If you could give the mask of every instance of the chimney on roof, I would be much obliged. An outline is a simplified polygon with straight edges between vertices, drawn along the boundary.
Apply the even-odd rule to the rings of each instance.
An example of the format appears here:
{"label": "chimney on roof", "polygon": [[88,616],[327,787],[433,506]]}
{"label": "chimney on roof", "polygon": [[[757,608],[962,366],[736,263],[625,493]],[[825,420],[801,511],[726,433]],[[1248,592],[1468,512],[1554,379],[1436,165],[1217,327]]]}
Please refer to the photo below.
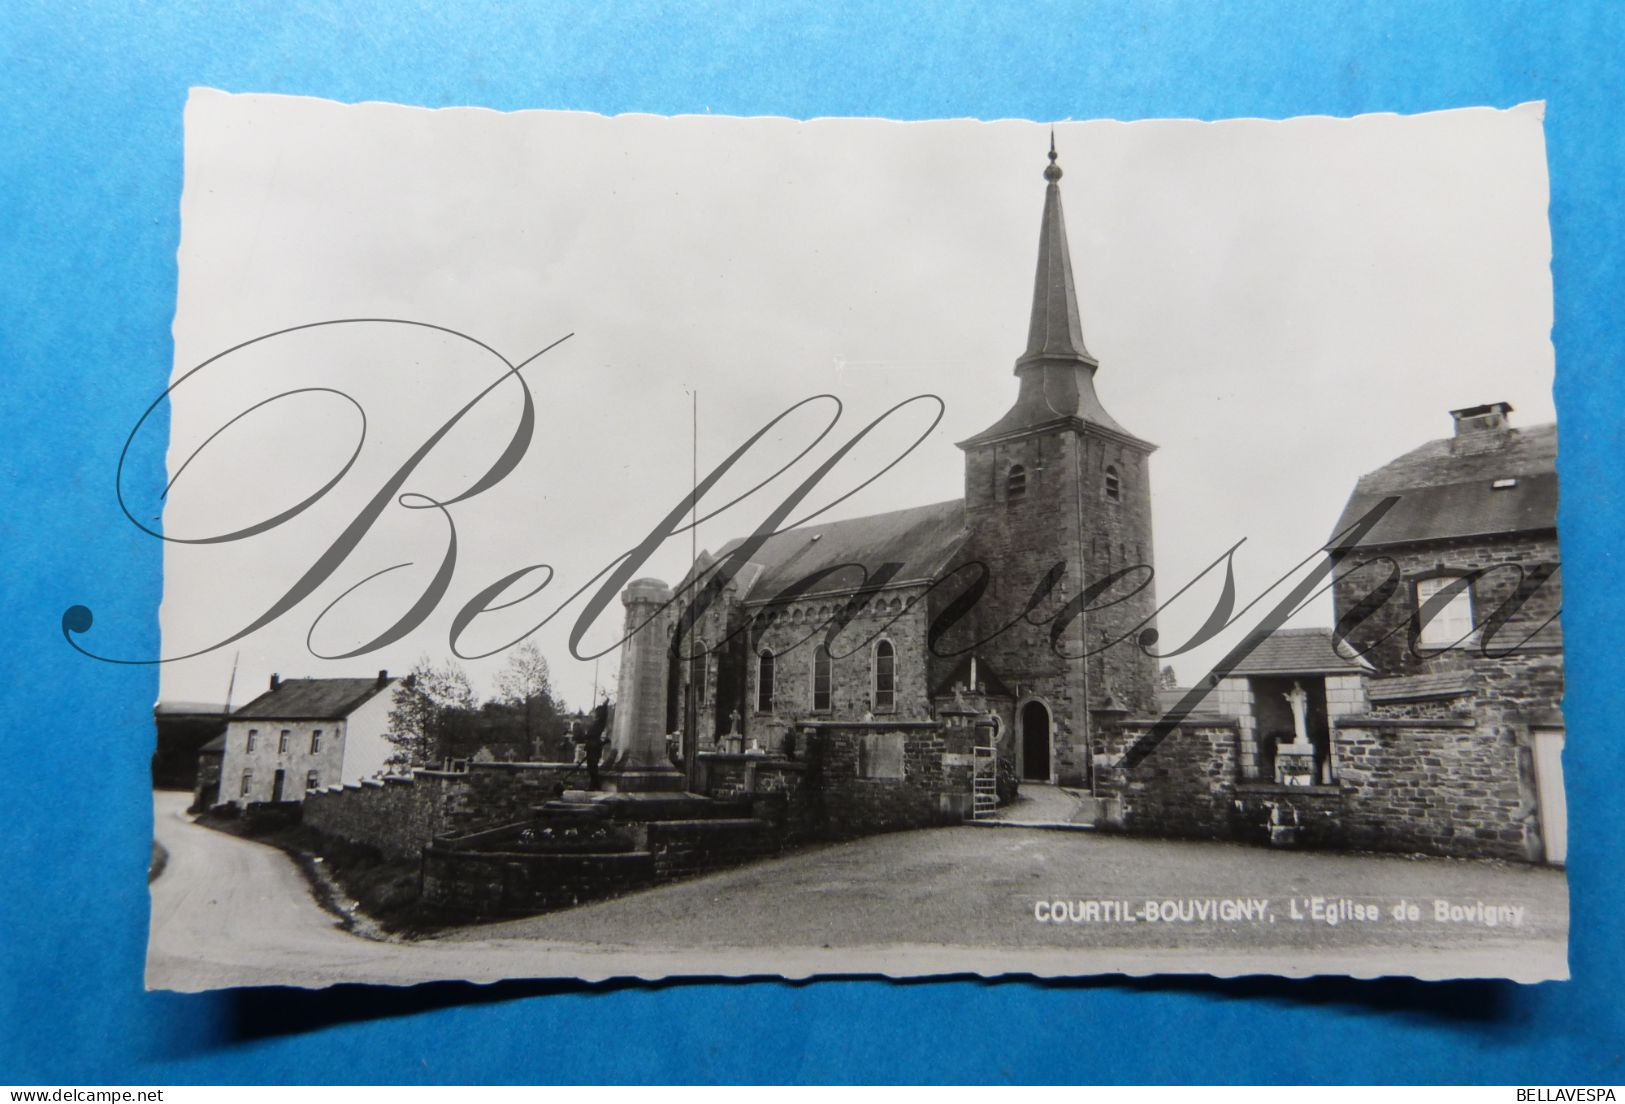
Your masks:
{"label": "chimney on roof", "polygon": [[380,669],[377,678],[377,684],[380,689],[387,685],[389,679],[389,675],[387,669]]}
{"label": "chimney on roof", "polygon": [[1509,403],[1497,402],[1450,411],[1454,422],[1455,436],[1460,437],[1479,432],[1509,429],[1508,416],[1513,409]]}
{"label": "chimney on roof", "polygon": [[269,686],[270,691],[274,692],[278,690],[281,682],[279,675],[280,674],[274,673],[270,675]]}

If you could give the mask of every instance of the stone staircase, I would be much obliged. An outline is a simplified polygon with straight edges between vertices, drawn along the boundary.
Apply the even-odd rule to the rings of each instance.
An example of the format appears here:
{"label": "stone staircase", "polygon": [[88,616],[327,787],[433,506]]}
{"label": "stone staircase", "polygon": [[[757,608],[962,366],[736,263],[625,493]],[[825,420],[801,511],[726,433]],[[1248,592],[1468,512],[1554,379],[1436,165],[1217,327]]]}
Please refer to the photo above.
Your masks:
{"label": "stone staircase", "polygon": [[535,807],[525,820],[434,839],[423,852],[422,899],[425,904],[464,916],[512,916],[563,908],[778,854],[783,842],[783,804],[769,795],[719,799],[683,792],[604,792],[575,790]]}

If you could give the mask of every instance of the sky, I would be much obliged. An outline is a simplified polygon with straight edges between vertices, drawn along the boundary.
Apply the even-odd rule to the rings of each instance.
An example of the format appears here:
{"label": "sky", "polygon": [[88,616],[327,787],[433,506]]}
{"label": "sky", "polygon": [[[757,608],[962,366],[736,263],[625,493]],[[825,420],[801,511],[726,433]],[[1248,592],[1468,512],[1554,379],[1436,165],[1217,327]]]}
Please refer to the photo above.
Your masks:
{"label": "sky", "polygon": [[[830,398],[808,402],[777,424],[704,499],[695,547],[713,549],[754,527],[814,465],[898,403],[791,516],[853,517],[962,495],[961,441],[991,424],[1015,400],[1014,362],[1025,346],[1051,125],[1084,329],[1102,402],[1124,428],[1160,446],[1151,463],[1157,595],[1164,602],[1231,546],[1243,604],[1318,550],[1360,475],[1450,429],[1449,409],[1508,400],[1516,426],[1553,421],[1548,196],[1541,107],[1286,120],[1023,121],[727,118],[421,108],[195,90],[189,102],[169,440],[151,425],[143,446],[167,451],[171,487],[124,486],[134,516],[161,521],[166,537],[162,650],[162,699],[245,703],[270,677],[365,675],[450,658],[456,612],[509,573],[540,564],[501,599],[540,592],[473,620],[458,640],[474,684],[488,692],[507,645],[533,627],[563,698],[579,706],[614,677],[622,611],[615,598],[570,641],[602,570],[639,544],[712,468],[782,412],[820,394]],[[1208,618],[1219,582],[1211,575],[1158,615],[1163,642],[1183,640]],[[686,530],[661,542],[635,572],[675,581],[689,562]],[[1248,625],[1171,660],[1183,683],[1199,678]],[[523,394],[508,368],[553,345],[523,369],[534,407],[533,433],[520,436]],[[715,517],[703,518],[813,446],[786,473]],[[472,401],[396,487],[390,477]],[[445,590],[420,620],[412,613],[440,572]],[[309,592],[250,632],[305,577]],[[1330,624],[1325,598],[1291,623]],[[361,535],[344,555],[326,555],[351,525]],[[482,489],[510,446],[511,471]]]}

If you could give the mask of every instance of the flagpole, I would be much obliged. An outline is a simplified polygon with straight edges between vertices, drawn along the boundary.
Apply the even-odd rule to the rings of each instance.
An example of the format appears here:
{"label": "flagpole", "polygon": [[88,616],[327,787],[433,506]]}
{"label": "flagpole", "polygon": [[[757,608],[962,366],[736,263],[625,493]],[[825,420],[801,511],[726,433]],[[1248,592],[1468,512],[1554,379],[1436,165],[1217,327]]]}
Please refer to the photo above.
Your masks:
{"label": "flagpole", "polygon": [[[689,686],[688,701],[684,719],[685,726],[683,756],[686,789],[694,791],[698,775],[697,755],[700,745],[698,734],[700,688],[691,684],[694,667],[691,661],[688,666]],[[690,584],[686,604],[692,610],[695,596],[694,586],[699,581],[694,574],[697,563],[697,430],[698,422],[697,403],[698,393],[697,387],[691,390],[691,526]],[[688,635],[690,651],[697,644],[697,627],[690,621]]]}

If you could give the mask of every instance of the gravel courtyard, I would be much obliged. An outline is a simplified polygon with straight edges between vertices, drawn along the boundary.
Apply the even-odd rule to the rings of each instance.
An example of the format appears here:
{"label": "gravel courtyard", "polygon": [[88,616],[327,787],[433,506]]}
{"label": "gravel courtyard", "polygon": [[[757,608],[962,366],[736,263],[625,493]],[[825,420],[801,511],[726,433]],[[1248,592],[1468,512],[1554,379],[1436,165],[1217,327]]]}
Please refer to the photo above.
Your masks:
{"label": "gravel courtyard", "polygon": [[[417,941],[380,941],[349,934],[316,902],[298,866],[279,850],[193,824],[184,811],[187,794],[155,794],[155,835],[171,857],[152,887],[148,986],[187,991],[242,984],[318,987],[343,982],[398,984],[453,978],[481,981],[534,977],[805,976],[822,973],[912,976],[947,973],[1066,975],[1178,973],[1516,978],[1525,982],[1566,976],[1567,888],[1562,871],[1521,865],[1400,857],[1279,852],[1228,844],[1147,840],[1050,829],[969,826],[894,834],[796,851],[778,859],[551,914],[466,928]],[[1335,925],[1314,918],[1315,898],[1344,917]],[[1520,922],[1485,926],[1481,905]],[[1435,920],[1436,900],[1458,909],[1458,921]],[[1416,905],[1416,920],[1392,919],[1400,902]],[[1150,900],[1170,918],[1137,919]],[[1355,920],[1353,910],[1376,910],[1381,919]],[[1091,900],[1098,918],[1082,919]]]}
{"label": "gravel courtyard", "polygon": [[[1344,951],[1363,948],[1402,951],[1498,948],[1508,954],[1564,942],[1568,923],[1567,889],[1561,871],[1524,865],[1428,858],[1273,851],[1223,843],[1150,840],[1070,831],[970,826],[893,834],[797,852],[788,857],[610,901],[531,918],[471,928],[452,938],[543,938],[551,940],[677,943],[688,947],[779,943],[833,948],[867,946],[889,940],[1005,948],[1123,947],[1266,951],[1276,949]],[[1127,901],[1126,918],[1151,902],[1191,903],[1218,899],[1267,900],[1270,919],[1114,920],[1040,922],[1034,915],[1039,902]],[[1481,919],[1435,920],[1435,900],[1459,906],[1486,905],[1522,908],[1519,926],[1486,927]],[[1314,919],[1316,896],[1323,916],[1338,899],[1379,912],[1378,921]],[[1418,920],[1398,922],[1391,915],[1401,901],[1419,905]]]}

